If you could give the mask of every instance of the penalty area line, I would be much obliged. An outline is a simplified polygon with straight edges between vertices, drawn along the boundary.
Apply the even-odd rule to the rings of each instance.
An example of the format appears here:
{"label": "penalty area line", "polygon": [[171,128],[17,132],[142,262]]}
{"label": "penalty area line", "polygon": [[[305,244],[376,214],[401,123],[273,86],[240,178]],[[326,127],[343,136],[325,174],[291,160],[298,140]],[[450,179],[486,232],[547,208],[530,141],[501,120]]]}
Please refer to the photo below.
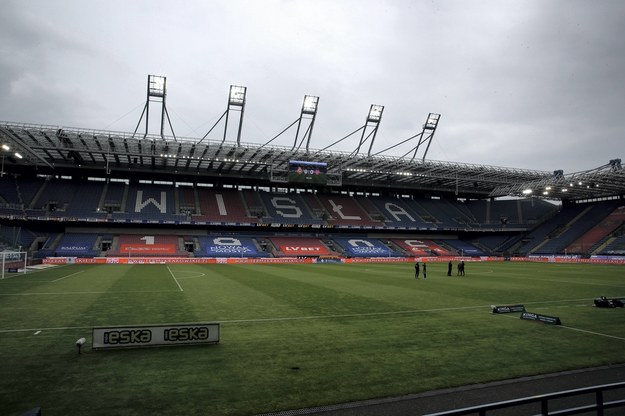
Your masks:
{"label": "penalty area line", "polygon": [[184,292],[184,291],[179,282],[176,278],[174,274],[168,265],[167,268],[170,274],[176,283],[178,287],[180,292]]}

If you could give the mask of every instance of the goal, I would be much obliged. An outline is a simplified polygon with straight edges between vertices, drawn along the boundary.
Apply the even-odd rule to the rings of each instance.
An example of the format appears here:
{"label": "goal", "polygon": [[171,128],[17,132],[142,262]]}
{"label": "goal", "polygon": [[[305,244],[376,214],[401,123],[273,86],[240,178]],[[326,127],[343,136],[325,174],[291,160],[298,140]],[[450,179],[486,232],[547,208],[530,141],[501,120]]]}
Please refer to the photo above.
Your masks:
{"label": "goal", "polygon": [[28,259],[27,252],[17,251],[4,251],[0,253],[0,262],[2,266],[1,279],[4,279],[8,274],[21,273],[26,273]]}

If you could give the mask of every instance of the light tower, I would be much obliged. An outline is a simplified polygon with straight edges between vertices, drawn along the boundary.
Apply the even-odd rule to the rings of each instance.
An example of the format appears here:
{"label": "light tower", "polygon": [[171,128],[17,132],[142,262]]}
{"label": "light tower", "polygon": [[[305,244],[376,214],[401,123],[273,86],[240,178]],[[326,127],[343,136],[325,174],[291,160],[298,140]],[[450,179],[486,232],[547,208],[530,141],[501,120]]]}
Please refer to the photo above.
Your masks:
{"label": "light tower", "polygon": [[205,135],[199,140],[198,144],[202,142],[213,130],[225,116],[225,122],[223,136],[221,144],[225,142],[227,135],[229,117],[230,111],[239,111],[240,115],[238,123],[237,138],[237,146],[239,146],[240,142],[244,112],[246,100],[246,87],[242,86],[230,85],[227,107],[225,111],[213,125]]}
{"label": "light tower", "polygon": [[421,160],[425,160],[428,151],[435,132],[441,115],[436,113],[429,113],[425,123],[422,127],[422,131],[421,132],[406,139],[394,145],[375,153],[374,156],[390,150],[418,137],[418,144],[400,157],[403,158],[414,151],[412,158],[410,159],[411,163],[415,158],[421,145],[426,145],[426,147]]}
{"label": "light tower", "polygon": [[146,104],[145,105],[138,123],[134,131],[133,136],[134,138],[145,114],[145,128],[144,139],[149,133],[150,103],[157,103],[161,105],[161,110],[160,129],[159,134],[162,139],[164,139],[164,129],[165,117],[167,120],[174,140],[177,141],[166,106],[166,97],[167,93],[166,88],[166,76],[148,75]]}
{"label": "light tower", "polygon": [[421,160],[425,160],[428,151],[439,121],[441,115],[436,113],[429,113],[428,117],[419,136],[419,140],[414,152],[411,162],[416,157],[419,147],[426,143],[427,144]]}
{"label": "light tower", "polygon": [[[362,145],[371,137],[371,140],[368,152],[368,156],[370,156],[371,152],[382,116],[384,110],[384,106],[380,105],[376,105],[372,104],[366,119],[366,122],[363,129],[360,141],[355,153],[358,154]],[[371,132],[365,137],[366,132],[368,127],[372,128]]]}
{"label": "light tower", "polygon": [[303,135],[298,148],[301,147],[301,143],[306,139],[306,152],[309,152],[309,147],[310,141],[318,107],[319,97],[315,96],[305,95],[304,98],[296,132],[293,150],[297,144],[301,124],[304,119],[310,120],[309,124]]}

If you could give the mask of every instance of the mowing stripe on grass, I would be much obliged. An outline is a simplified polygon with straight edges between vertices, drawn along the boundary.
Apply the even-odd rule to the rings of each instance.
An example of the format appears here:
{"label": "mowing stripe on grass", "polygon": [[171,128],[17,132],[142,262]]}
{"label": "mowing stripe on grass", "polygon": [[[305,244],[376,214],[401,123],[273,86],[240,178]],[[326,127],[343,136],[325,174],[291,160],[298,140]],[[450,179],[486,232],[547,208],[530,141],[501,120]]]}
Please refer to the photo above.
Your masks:
{"label": "mowing stripe on grass", "polygon": [[84,270],[82,270],[77,272],[76,272],[62,277],[51,281],[52,282],[56,282],[65,279],[65,278],[73,276],[84,272]]}
{"label": "mowing stripe on grass", "polygon": [[70,292],[44,292],[22,293],[0,293],[0,296],[34,296],[57,295],[74,295],[97,294],[105,294],[112,295],[132,293],[170,293],[174,292],[178,294],[179,290],[168,290],[146,291],[142,291],[138,290],[136,291],[92,291]]}
{"label": "mowing stripe on grass", "polygon": [[[291,317],[258,318],[246,319],[218,320],[222,324],[253,323],[264,323],[294,321],[351,318],[361,318],[381,316],[417,314],[419,313],[448,312],[477,309],[486,309],[490,310],[491,305],[476,305],[463,307],[441,308],[408,310],[346,314],[324,315],[299,316]],[[24,332],[38,330],[43,330],[47,331],[56,330],[83,329],[92,327],[56,327],[54,328],[42,328],[12,329],[0,330],[0,333],[19,332]],[[575,299],[573,300],[550,301],[530,302],[534,304],[579,301],[585,301],[590,299]],[[519,319],[514,316],[503,314],[496,314],[496,316],[506,316],[511,318]],[[570,327],[562,326],[566,328],[591,333],[592,332]],[[148,293],[146,292],[114,292],[117,293]],[[614,336],[597,333],[594,334],[610,337]],[[130,326],[132,324],[114,325],[117,326]],[[89,292],[77,292],[77,294],[83,294]],[[110,292],[92,292],[95,293],[112,293]],[[613,337],[615,338],[625,340],[625,338]],[[155,291],[158,292],[172,292],[170,291]]]}
{"label": "mowing stripe on grass", "polygon": [[169,266],[167,266],[167,268],[172,277],[176,283],[181,293],[182,292],[184,291],[180,284],[171,270]]}
{"label": "mowing stripe on grass", "polygon": [[[434,312],[457,311],[471,309],[485,309],[491,307],[488,305],[473,306],[450,308],[394,311],[363,313],[326,315],[301,316],[295,317],[260,318],[248,319],[223,320],[217,321],[221,324],[253,323],[268,322],[275,322],[307,320],[337,319],[344,318],[356,318],[382,316],[406,314],[410,314]],[[55,327],[51,328],[40,328],[12,329],[0,330],[0,333],[21,332],[28,332],[38,330],[46,331],[57,330],[84,329],[93,327]],[[126,324],[122,325],[110,325],[119,327],[128,326],[141,326],[136,324]],[[146,326],[151,324],[145,324]]]}

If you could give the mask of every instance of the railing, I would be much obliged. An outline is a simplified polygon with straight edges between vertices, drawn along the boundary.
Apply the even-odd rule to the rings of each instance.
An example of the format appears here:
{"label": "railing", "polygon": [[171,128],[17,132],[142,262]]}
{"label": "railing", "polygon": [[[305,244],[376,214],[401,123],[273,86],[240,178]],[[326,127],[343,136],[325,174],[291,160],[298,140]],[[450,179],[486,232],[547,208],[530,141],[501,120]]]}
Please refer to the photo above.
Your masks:
{"label": "railing", "polygon": [[[596,415],[600,416],[604,416],[604,410],[612,408],[625,407],[625,399],[606,402],[603,393],[610,390],[625,389],[625,382],[607,384],[547,394],[500,402],[448,411],[429,414],[425,416],[454,416],[473,415],[486,416],[487,412],[500,409],[511,408],[527,404],[540,403],[540,416],[559,416],[576,415],[587,412],[596,411]],[[560,410],[549,411],[549,404],[550,400],[558,399],[583,395],[595,393],[594,403],[577,407]]]}

